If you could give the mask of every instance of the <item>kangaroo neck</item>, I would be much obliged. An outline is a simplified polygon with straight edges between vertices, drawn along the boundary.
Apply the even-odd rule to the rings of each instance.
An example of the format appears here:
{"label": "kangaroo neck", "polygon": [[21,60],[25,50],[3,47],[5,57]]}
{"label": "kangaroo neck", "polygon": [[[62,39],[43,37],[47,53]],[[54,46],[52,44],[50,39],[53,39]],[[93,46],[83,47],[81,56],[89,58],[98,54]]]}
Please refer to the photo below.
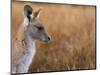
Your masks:
{"label": "kangaroo neck", "polygon": [[29,34],[27,32],[25,26],[21,26],[17,35],[18,41],[18,42],[22,43],[23,46],[27,48],[35,48],[35,40],[31,38]]}
{"label": "kangaroo neck", "polygon": [[35,40],[34,40],[28,35],[26,35],[25,38],[25,40],[27,47],[32,47],[30,48],[35,47]]}

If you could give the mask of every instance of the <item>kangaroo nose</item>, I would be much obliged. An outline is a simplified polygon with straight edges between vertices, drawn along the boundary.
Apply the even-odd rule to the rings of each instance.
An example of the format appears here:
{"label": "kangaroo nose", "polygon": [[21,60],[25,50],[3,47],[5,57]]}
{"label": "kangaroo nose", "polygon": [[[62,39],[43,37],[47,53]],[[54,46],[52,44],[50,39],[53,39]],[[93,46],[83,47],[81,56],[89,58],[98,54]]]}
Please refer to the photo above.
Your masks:
{"label": "kangaroo nose", "polygon": [[48,37],[48,40],[50,40],[50,37]]}

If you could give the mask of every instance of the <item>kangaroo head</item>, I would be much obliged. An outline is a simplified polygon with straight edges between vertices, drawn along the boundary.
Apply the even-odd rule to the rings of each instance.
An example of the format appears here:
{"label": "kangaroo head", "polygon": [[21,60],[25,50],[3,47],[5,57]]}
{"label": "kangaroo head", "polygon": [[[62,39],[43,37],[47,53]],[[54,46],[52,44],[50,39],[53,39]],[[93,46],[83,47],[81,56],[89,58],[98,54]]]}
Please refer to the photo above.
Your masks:
{"label": "kangaroo head", "polygon": [[43,25],[40,21],[39,18],[40,10],[34,12],[32,8],[30,7],[32,6],[26,5],[24,7],[24,15],[26,20],[25,21],[26,24],[25,29],[25,34],[29,36],[31,39],[36,40],[41,40],[47,42],[51,39],[50,38],[47,33]]}

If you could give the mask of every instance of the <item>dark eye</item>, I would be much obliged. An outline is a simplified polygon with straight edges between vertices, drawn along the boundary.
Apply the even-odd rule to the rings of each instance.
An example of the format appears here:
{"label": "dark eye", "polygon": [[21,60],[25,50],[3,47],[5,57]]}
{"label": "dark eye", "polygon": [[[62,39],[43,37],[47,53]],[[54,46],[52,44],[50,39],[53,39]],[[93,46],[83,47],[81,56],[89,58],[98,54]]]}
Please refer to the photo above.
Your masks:
{"label": "dark eye", "polygon": [[43,27],[38,27],[38,30],[43,30]]}
{"label": "dark eye", "polygon": [[39,30],[43,30],[44,28],[40,26],[34,26]]}

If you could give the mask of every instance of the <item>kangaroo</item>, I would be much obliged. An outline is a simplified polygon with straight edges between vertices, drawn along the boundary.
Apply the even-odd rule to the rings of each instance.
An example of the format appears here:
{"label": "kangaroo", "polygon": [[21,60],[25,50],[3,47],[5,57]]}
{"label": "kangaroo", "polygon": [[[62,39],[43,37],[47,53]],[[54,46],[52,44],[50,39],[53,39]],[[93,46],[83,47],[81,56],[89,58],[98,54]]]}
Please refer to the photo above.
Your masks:
{"label": "kangaroo", "polygon": [[25,5],[24,8],[24,21],[22,25],[20,27],[17,32],[17,35],[15,39],[12,39],[12,58],[11,65],[12,63],[11,71],[13,74],[20,73],[27,73],[30,65],[32,63],[32,59],[33,60],[36,53],[36,49],[35,46],[36,40],[45,41],[43,42],[47,42],[51,39],[50,38],[47,33],[43,25],[40,21],[39,19],[40,11],[41,10],[35,11],[33,11],[32,7],[28,5]]}

